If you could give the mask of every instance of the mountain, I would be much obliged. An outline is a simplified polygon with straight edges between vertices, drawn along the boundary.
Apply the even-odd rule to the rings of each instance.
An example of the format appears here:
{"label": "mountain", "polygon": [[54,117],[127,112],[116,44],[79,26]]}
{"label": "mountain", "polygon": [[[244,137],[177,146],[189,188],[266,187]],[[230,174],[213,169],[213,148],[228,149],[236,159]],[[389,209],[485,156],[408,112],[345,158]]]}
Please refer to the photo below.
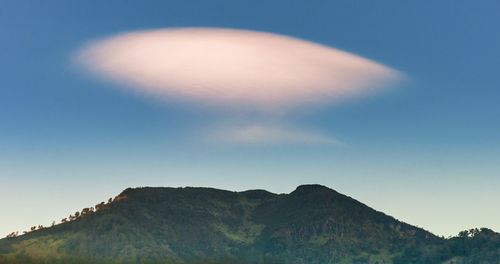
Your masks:
{"label": "mountain", "polygon": [[422,229],[399,221],[373,209],[349,197],[321,185],[302,185],[289,194],[276,194],[261,190],[234,192],[209,188],[129,188],[107,203],[102,203],[71,216],[69,221],[47,228],[40,228],[21,236],[12,236],[0,240],[0,263],[257,263],[309,263],[313,264],[342,263],[500,263],[500,235],[488,229],[464,231],[454,238],[444,239]]}

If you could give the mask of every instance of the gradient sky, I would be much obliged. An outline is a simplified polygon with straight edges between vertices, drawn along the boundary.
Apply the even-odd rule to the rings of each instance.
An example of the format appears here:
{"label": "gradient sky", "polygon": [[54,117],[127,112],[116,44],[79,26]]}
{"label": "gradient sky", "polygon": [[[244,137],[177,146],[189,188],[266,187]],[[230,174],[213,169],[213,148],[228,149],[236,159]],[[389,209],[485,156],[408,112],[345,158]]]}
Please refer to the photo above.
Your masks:
{"label": "gradient sky", "polygon": [[[298,184],[319,183],[357,199],[378,210],[441,235],[456,235],[460,230],[476,227],[488,227],[500,232],[500,85],[498,65],[500,58],[500,3],[493,1],[370,1],[145,1],[7,1],[0,3],[0,212],[0,236],[15,231],[27,230],[30,226],[49,223],[114,196],[127,187],[148,186],[207,186],[231,190],[264,189],[275,192],[291,192]],[[267,142],[263,144],[239,144],[212,140],[206,135],[212,129],[226,124],[260,120],[257,114],[240,112],[172,98],[163,99],[123,90],[119,84],[89,77],[71,61],[76,52],[89,41],[129,31],[157,29],[170,27],[220,27],[270,32],[311,41],[346,51],[391,67],[406,74],[405,82],[389,90],[336,104],[310,108],[299,108],[287,112],[285,125],[316,132],[320,135],[337,140],[343,144],[325,144],[305,142]]]}

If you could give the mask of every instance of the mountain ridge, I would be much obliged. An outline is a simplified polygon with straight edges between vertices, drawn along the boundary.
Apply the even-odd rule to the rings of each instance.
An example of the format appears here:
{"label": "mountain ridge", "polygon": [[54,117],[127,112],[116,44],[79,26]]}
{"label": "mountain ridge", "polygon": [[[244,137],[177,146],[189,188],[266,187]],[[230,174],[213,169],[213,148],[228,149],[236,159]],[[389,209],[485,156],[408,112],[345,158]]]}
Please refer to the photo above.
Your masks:
{"label": "mountain ridge", "polygon": [[[299,186],[289,194],[277,194],[262,190],[250,190],[239,192],[200,187],[150,187],[128,188],[107,203],[101,203],[90,209],[86,208],[70,221],[23,235],[0,240],[0,263],[138,263],[181,263],[204,262],[265,263],[482,263],[478,262],[468,262],[472,253],[478,251],[492,259],[500,259],[500,235],[488,229],[472,230],[452,239],[443,239],[421,228],[405,223],[325,186],[313,184]],[[471,243],[477,240],[485,243]]]}

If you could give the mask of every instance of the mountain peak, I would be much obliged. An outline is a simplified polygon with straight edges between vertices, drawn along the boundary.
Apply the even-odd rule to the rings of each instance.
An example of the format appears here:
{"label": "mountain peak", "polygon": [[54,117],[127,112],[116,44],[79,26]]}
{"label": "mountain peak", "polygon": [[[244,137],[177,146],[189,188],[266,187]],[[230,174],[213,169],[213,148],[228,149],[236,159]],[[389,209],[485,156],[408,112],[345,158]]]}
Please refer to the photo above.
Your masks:
{"label": "mountain peak", "polygon": [[299,185],[294,191],[289,194],[293,195],[297,195],[301,196],[306,195],[310,195],[331,194],[337,194],[337,192],[325,186],[317,184],[307,184],[303,185]]}
{"label": "mountain peak", "polygon": [[298,186],[295,191],[309,191],[326,190],[333,190],[323,185],[317,184],[303,184]]}

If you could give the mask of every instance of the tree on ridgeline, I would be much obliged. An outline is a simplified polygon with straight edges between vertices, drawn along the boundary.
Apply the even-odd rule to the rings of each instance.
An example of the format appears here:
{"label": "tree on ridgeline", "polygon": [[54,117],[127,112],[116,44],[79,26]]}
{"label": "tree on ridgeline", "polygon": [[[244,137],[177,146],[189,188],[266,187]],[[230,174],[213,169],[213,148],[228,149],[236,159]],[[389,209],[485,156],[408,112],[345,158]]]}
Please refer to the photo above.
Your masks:
{"label": "tree on ridgeline", "polygon": [[101,202],[101,203],[95,205],[95,210],[97,211],[105,208],[106,206],[105,202]]}
{"label": "tree on ridgeline", "polygon": [[93,213],[94,213],[94,208],[92,207],[88,208],[83,208],[81,213],[80,215],[82,216],[87,215]]}
{"label": "tree on ridgeline", "polygon": [[83,208],[80,215],[83,216],[89,214],[90,210],[89,208]]}
{"label": "tree on ridgeline", "polygon": [[13,232],[7,235],[6,238],[13,238],[18,236],[18,231],[14,232]]}

